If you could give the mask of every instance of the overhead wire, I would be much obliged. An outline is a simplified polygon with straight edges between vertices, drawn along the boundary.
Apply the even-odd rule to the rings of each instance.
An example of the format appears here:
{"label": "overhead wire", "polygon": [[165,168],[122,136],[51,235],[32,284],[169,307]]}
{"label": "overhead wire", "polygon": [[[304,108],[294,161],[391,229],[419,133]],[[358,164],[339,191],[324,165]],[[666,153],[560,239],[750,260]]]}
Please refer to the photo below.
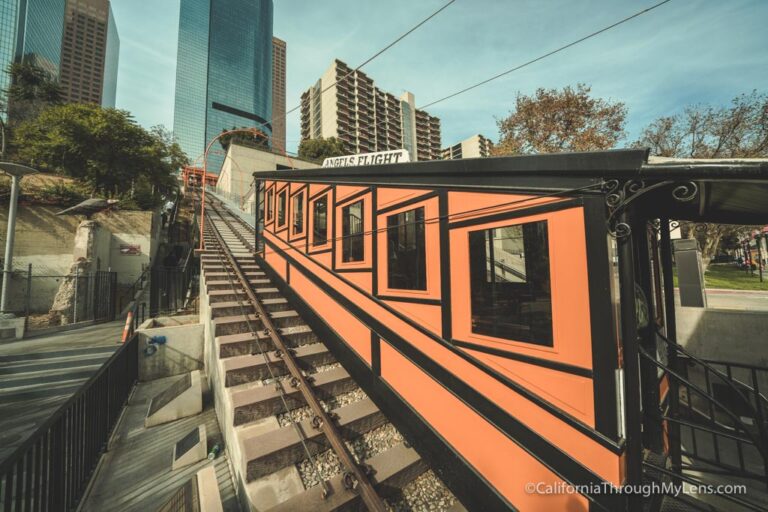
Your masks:
{"label": "overhead wire", "polygon": [[[448,2],[422,20],[407,31],[399,36],[389,44],[379,50],[344,76],[322,90],[319,94],[319,97],[330,89],[346,79],[383,54],[440,13],[457,0],[449,0]],[[301,103],[285,112],[285,117],[301,108]],[[261,123],[255,128],[265,127],[272,124],[276,119],[274,117],[267,122]]]}
{"label": "overhead wire", "polygon": [[[483,213],[499,213],[511,211],[526,208],[525,204],[539,199],[553,198],[557,199],[542,204],[551,204],[559,202],[567,196],[574,193],[603,187],[603,183],[595,183],[586,186],[556,191],[550,193],[533,195],[492,206],[482,207],[456,213],[431,217],[415,222],[407,222],[390,225],[357,233],[328,238],[325,244],[339,242],[349,238],[372,235],[385,232],[391,229],[421,224],[427,225],[436,223],[442,220],[461,220],[476,216]],[[287,240],[288,247],[282,250],[287,251],[292,250],[299,251],[303,248],[294,246]],[[509,210],[508,206],[523,205]],[[265,245],[264,251],[267,255],[267,250]]]}
{"label": "overhead wire", "polygon": [[637,12],[612,24],[598,30],[578,39],[537,57],[491,77],[483,80],[465,88],[419,107],[419,109],[425,109],[432,106],[465,93],[488,83],[540,61],[610,30],[627,22],[662,6],[673,0],[664,0],[647,8]]}

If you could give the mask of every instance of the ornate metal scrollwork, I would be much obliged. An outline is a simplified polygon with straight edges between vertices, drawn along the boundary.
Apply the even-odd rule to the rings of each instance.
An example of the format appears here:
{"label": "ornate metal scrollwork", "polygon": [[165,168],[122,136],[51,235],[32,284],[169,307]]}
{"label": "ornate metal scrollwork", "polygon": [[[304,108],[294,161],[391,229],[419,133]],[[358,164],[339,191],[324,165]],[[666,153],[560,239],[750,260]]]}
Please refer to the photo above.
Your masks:
{"label": "ornate metal scrollwork", "polygon": [[[698,185],[694,182],[684,182],[662,181],[647,185],[643,179],[633,179],[622,182],[615,180],[609,180],[604,183],[603,190],[605,194],[605,203],[609,212],[607,223],[608,232],[617,239],[625,238],[631,235],[632,230],[628,224],[618,221],[618,216],[634,201],[651,191],[666,187],[671,187],[671,195],[678,202],[690,202],[698,196]],[[674,221],[669,224],[671,230],[680,226],[679,222]]]}
{"label": "ornate metal scrollwork", "polygon": [[677,185],[672,191],[672,195],[675,200],[682,202],[689,202],[693,200],[697,196],[698,190],[698,185],[694,182],[686,182]]}

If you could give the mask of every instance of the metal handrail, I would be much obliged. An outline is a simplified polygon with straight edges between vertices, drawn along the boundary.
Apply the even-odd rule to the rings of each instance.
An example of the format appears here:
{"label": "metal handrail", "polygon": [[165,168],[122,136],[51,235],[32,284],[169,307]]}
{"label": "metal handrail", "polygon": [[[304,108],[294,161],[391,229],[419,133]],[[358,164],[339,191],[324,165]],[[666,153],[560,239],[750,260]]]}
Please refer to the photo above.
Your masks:
{"label": "metal handrail", "polygon": [[[766,421],[766,415],[761,404],[768,412],[768,397],[760,391],[757,382],[757,371],[765,373],[768,377],[768,367],[754,365],[743,363],[728,362],[709,359],[700,359],[711,366],[724,366],[726,369],[726,376],[739,387],[744,388],[749,395],[755,397],[755,411],[758,415],[755,417],[762,421]],[[738,368],[744,370],[749,371],[752,382],[751,385],[738,378],[733,377],[732,372],[732,368]],[[683,354],[681,359],[687,359],[694,360]],[[747,403],[751,404],[747,398]]]}
{"label": "metal handrail", "polygon": [[70,510],[76,506],[106,446],[126,402],[138,378],[138,337],[134,335],[129,341],[115,351],[110,357],[91,377],[0,464],[0,480],[5,480],[0,495],[0,500],[5,512],[27,510]]}
{"label": "metal handrail", "polygon": [[[669,470],[669,469],[644,461],[643,461],[642,465],[652,470],[670,477],[674,481],[675,479],[684,481],[689,484],[698,486],[703,485],[707,485],[707,482],[692,477],[688,475],[682,475]],[[748,501],[743,500],[735,496],[722,493],[717,493],[715,496],[739,505],[753,511],[760,512],[764,510],[762,506]],[[664,487],[661,487],[661,492],[673,497],[678,497],[671,493],[665,493]]]}
{"label": "metal handrail", "polygon": [[[698,429],[709,432],[712,436],[716,460],[715,462],[722,467],[732,467],[732,474],[746,476],[741,443],[754,446],[761,457],[765,473],[755,476],[763,480],[768,479],[768,446],[762,425],[758,425],[758,437],[756,437],[746,424],[731,410],[721,402],[702,389],[659,361],[644,348],[640,346],[638,354],[666,373],[669,378],[674,378],[688,390],[688,410],[694,412],[690,391],[694,391],[700,396],[709,402],[709,420],[714,426],[723,425],[716,420],[714,406],[719,409],[733,421],[733,429],[737,432],[742,431],[748,439],[740,440],[735,440],[739,456],[739,467],[722,463],[720,459],[717,436],[723,436],[734,440],[733,435],[728,432],[721,433],[712,428],[705,429],[694,423],[687,426],[693,430]],[[678,420],[674,419],[674,423],[681,424]],[[703,413],[696,411],[698,415]],[[694,452],[696,451],[694,441]]]}
{"label": "metal handrail", "polygon": [[758,417],[758,412],[752,405],[748,398],[734,383],[732,379],[703,360],[695,356],[680,345],[669,340],[663,335],[657,331],[656,335],[666,343],[687,358],[698,364],[716,376],[735,392],[744,399],[744,402],[748,404],[754,414],[755,419]]}
{"label": "metal handrail", "polygon": [[669,376],[673,377],[686,386],[687,390],[694,390],[698,394],[720,409],[733,420],[735,425],[745,432],[749,438],[749,442],[756,447],[765,461],[768,461],[768,456],[766,456],[766,448],[759,438],[755,438],[750,431],[747,426],[738,416],[721,402],[710,395],[707,391],[703,390],[695,384],[689,381],[684,377],[664,365],[652,355],[648,353],[646,349],[641,347],[639,352],[641,356],[645,358],[660,369],[666,372]]}

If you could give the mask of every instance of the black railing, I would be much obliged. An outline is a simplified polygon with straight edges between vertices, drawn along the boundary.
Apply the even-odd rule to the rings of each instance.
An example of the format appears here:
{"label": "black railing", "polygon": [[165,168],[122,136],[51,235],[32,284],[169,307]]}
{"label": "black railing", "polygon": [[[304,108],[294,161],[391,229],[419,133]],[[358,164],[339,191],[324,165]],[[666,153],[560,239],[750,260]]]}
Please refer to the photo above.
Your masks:
{"label": "black railing", "polygon": [[[727,377],[742,394],[742,397],[748,401],[750,409],[755,413],[754,419],[758,425],[764,425],[768,431],[768,399],[765,394],[768,390],[768,367],[754,365],[742,363],[703,359],[709,366]],[[713,389],[714,394],[718,393],[718,389]]]}
{"label": "black railing", "polygon": [[[673,355],[674,367],[663,363],[645,349],[640,352],[642,358],[657,367],[668,381],[670,393],[666,407],[657,413],[650,407],[645,414],[660,414],[656,420],[666,422],[671,433],[673,426],[685,435],[678,439],[669,438],[670,443],[679,443],[678,452],[686,458],[686,462],[672,462],[680,476],[687,471],[740,478],[751,478],[768,485],[768,435],[765,420],[765,396],[760,393],[761,381],[768,377],[768,369],[744,364],[702,360],[657,332],[657,338],[665,343],[667,351]],[[736,375],[749,376],[751,385],[735,378]],[[677,399],[675,409],[671,408],[673,398]]]}
{"label": "black railing", "polygon": [[103,452],[107,446],[110,436],[137,380],[138,370],[138,336],[133,336],[117,350],[91,378],[0,465],[0,506],[4,512],[49,511],[64,511],[74,509],[81,499],[86,486]]}
{"label": "black railing", "polygon": [[199,273],[199,265],[194,255],[194,250],[190,249],[182,265],[175,267],[155,267],[151,268],[150,287],[149,316],[153,317],[163,314],[173,314],[196,307],[194,288],[195,280]]}
{"label": "black railing", "polygon": [[125,292],[120,295],[118,310],[121,315],[127,306],[137,299],[136,295],[138,291],[143,290],[148,278],[149,268],[144,268],[141,273],[133,283]]}

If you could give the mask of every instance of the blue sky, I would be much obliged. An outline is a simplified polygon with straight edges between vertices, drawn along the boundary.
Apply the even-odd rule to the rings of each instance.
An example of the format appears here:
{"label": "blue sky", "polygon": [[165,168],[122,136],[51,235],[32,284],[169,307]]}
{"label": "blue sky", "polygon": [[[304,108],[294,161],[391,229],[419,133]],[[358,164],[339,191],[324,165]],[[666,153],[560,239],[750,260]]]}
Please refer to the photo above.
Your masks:
{"label": "blue sky", "polygon": [[[594,95],[626,103],[629,113],[627,121],[628,143],[635,139],[646,124],[661,116],[675,114],[691,103],[727,104],[735,95],[755,89],[768,92],[768,0],[675,0],[615,29],[501,79],[428,109],[442,119],[442,139],[444,147],[479,132],[494,140],[498,139],[496,119],[510,112],[517,93],[531,94],[537,87],[553,88],[581,82],[591,85]],[[407,90],[414,93],[418,107],[556,48],[657,2],[653,0],[459,0],[363,69],[380,88],[398,95]],[[354,67],[448,1],[444,0],[275,0],[274,35],[287,41],[287,109],[298,104],[301,92],[313,84],[336,57]],[[179,0],[112,0],[121,41],[117,107],[129,110],[144,127],[162,123],[172,129]],[[297,149],[300,117],[297,111],[287,118],[288,150]]]}

